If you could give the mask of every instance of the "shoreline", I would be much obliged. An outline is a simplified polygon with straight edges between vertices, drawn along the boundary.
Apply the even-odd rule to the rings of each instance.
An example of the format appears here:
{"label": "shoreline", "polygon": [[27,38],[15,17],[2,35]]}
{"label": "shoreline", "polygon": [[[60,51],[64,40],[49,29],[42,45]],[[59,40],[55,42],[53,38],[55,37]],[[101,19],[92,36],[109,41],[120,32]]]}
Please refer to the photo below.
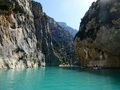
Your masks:
{"label": "shoreline", "polygon": [[79,67],[81,66],[74,65],[70,65],[64,64],[66,65],[60,64],[59,67]]}
{"label": "shoreline", "polygon": [[[101,69],[120,69],[120,67],[101,67]],[[93,69],[93,67],[83,67],[85,68],[80,68],[83,69]]]}

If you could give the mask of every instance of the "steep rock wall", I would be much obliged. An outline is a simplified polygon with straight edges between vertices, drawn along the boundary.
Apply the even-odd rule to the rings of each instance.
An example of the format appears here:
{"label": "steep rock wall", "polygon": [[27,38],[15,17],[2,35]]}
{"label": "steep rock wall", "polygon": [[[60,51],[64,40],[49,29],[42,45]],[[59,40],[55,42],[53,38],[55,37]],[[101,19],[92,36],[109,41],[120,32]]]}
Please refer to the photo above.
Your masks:
{"label": "steep rock wall", "polygon": [[66,30],[70,32],[73,37],[75,36],[78,31],[79,30],[74,29],[66,24],[65,22],[58,22],[58,24]]}
{"label": "steep rock wall", "polygon": [[76,51],[81,63],[81,65],[91,67],[94,65],[100,65],[103,67],[120,67],[120,1],[118,0],[98,0],[95,2],[93,2],[91,6],[88,11],[87,11],[85,15],[81,20],[79,31],[76,35],[74,40],[74,44],[76,49]]}
{"label": "steep rock wall", "polygon": [[31,68],[40,65],[44,66],[47,65],[57,65],[57,67],[60,63],[71,64],[76,63],[78,59],[77,58],[74,50],[73,41],[72,35],[67,31],[66,31],[58,25],[56,21],[47,15],[46,14],[46,13],[42,11],[42,7],[41,4],[36,2],[32,0],[0,0],[0,69],[9,68]]}
{"label": "steep rock wall", "polygon": [[31,4],[30,0],[12,0],[14,1],[8,0],[0,0],[0,35],[0,68],[17,68],[32,67],[36,66],[39,64],[35,64],[35,59],[39,53],[39,60],[41,60],[44,55],[37,50],[36,46],[36,42],[37,42],[35,34],[34,20],[33,16],[34,17],[31,11]]}
{"label": "steep rock wall", "polygon": [[59,56],[59,62],[60,60],[61,64],[76,64],[78,63],[78,59],[76,55],[73,43],[73,36],[69,33],[71,32],[67,31],[60,26],[53,18],[49,18],[49,20],[48,20],[51,33],[53,46],[54,50],[54,54],[55,53],[58,58]]}
{"label": "steep rock wall", "polygon": [[74,50],[73,42],[73,38],[71,34],[67,31],[65,30],[60,26],[58,24],[55,20],[47,15],[46,14],[46,13],[42,11],[42,7],[40,3],[34,2],[32,4],[33,8],[34,20],[36,30],[36,34],[37,40],[40,44],[41,50],[43,54],[44,52],[45,57],[46,65],[56,65],[54,66],[65,63],[66,64],[70,63],[72,64],[76,62],[78,60]]}
{"label": "steep rock wall", "polygon": [[40,46],[39,50],[40,48],[43,54],[44,52],[46,65],[57,65],[57,67],[60,63],[59,58],[55,55],[53,47],[52,39],[49,23],[49,16],[47,16],[45,12],[42,11],[42,7],[40,3],[36,2],[32,2],[34,18],[34,22],[36,30],[36,34],[37,42],[38,43],[40,44],[39,48]]}

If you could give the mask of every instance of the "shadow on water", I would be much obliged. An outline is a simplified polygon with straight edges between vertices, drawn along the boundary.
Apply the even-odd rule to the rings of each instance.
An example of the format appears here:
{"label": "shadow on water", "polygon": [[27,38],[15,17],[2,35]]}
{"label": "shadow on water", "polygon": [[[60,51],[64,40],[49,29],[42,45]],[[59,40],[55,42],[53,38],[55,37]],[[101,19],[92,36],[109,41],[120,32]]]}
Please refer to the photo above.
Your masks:
{"label": "shadow on water", "polygon": [[109,77],[113,79],[114,80],[116,80],[114,81],[120,84],[120,69],[105,69],[97,70],[90,68],[85,68],[81,69],[80,67],[75,68],[77,67],[73,68],[69,67],[70,68],[64,68],[62,69],[70,70],[74,70],[79,72],[86,73],[92,75],[96,75],[102,77],[107,77],[105,78]]}
{"label": "shadow on water", "polygon": [[[78,90],[78,88],[85,88],[80,90],[119,90],[120,86],[120,69],[109,69],[95,70],[88,68],[81,69],[80,67],[68,68],[69,67],[64,68],[56,67],[41,67],[37,68],[19,69],[2,70],[0,73],[0,90],[40,90],[40,88],[44,90]],[[71,87],[68,89],[62,89],[68,87],[66,88]],[[49,89],[49,87],[52,88],[54,88],[53,89]],[[55,88],[61,88],[59,89],[54,89]],[[26,89],[23,88],[27,87],[26,88]],[[94,89],[92,88],[93,86],[94,88]],[[12,89],[7,89],[10,88]],[[51,87],[52,86],[54,87]],[[61,87],[62,86],[64,87]],[[45,89],[46,88],[48,89]],[[74,89],[75,88],[77,89]]]}

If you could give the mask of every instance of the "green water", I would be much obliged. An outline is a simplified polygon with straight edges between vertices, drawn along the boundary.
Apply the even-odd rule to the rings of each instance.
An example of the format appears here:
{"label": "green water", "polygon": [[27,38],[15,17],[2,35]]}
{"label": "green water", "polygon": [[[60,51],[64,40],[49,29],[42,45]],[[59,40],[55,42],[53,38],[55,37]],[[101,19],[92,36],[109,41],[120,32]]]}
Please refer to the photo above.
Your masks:
{"label": "green water", "polygon": [[116,69],[111,70],[107,69],[103,70],[98,71],[100,70],[85,69],[73,68],[68,68],[50,67],[41,67],[41,68],[23,69],[18,69],[4,70],[0,70],[0,90],[120,90],[120,70],[114,70]]}

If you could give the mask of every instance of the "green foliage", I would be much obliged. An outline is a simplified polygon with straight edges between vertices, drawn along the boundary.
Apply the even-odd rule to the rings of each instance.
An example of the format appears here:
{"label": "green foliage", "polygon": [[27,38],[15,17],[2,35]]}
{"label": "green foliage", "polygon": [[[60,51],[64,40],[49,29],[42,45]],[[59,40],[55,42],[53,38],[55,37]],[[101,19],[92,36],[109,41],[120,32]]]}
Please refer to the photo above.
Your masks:
{"label": "green foliage", "polygon": [[36,45],[39,50],[41,47],[41,42],[39,41],[38,40]]}
{"label": "green foliage", "polygon": [[60,47],[61,46],[60,43],[57,42],[53,45],[56,47]]}
{"label": "green foliage", "polygon": [[38,62],[39,59],[37,57],[35,58],[34,59],[34,63]]}
{"label": "green foliage", "polygon": [[29,24],[32,25],[35,23],[32,21],[30,21]]}
{"label": "green foliage", "polygon": [[10,5],[0,5],[0,14],[9,15],[10,15],[11,12],[12,14],[13,7]]}
{"label": "green foliage", "polygon": [[82,31],[78,31],[75,37],[74,36],[74,41],[76,37],[80,37],[80,40],[83,40],[85,37],[85,31],[83,29]]}
{"label": "green foliage", "polygon": [[20,59],[18,60],[23,60],[24,58],[24,61],[26,57],[27,59],[27,54],[24,52],[22,56],[18,58]]}
{"label": "green foliage", "polygon": [[0,26],[4,26],[4,21],[0,20]]}
{"label": "green foliage", "polygon": [[44,20],[48,20],[48,17],[45,12],[43,17],[46,19]]}

